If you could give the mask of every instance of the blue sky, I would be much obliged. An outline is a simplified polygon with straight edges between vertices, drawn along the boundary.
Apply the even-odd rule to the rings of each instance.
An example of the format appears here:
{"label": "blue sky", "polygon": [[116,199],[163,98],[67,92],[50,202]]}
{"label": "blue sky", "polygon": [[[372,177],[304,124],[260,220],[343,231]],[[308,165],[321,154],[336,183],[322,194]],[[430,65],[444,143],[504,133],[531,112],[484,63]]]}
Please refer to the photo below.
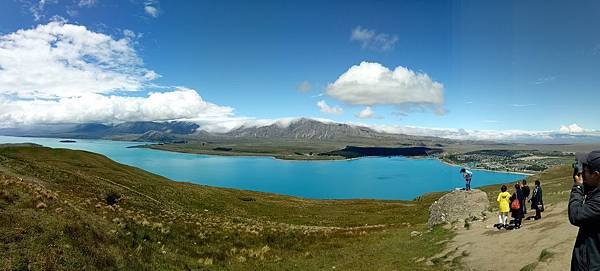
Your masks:
{"label": "blue sky", "polygon": [[[123,38],[125,29],[134,32],[129,44],[143,64],[135,66],[136,72],[153,71],[161,76],[144,82],[134,91],[105,91],[100,94],[143,97],[152,92],[168,91],[178,86],[196,90],[205,102],[231,109],[228,116],[257,119],[274,119],[305,116],[372,125],[389,125],[484,130],[556,131],[562,126],[573,124],[584,130],[600,130],[600,124],[592,110],[597,107],[600,63],[600,3],[596,1],[580,1],[573,3],[562,1],[281,1],[165,1],[49,0],[41,1],[5,1],[0,12],[0,35],[8,35],[20,29],[30,29],[56,21],[85,27],[89,32],[105,34],[117,40]],[[385,88],[374,94],[383,96],[375,103],[347,99],[349,85],[340,85],[342,95],[333,95],[330,86],[351,68],[361,62],[376,63],[391,70],[399,66],[428,76],[430,81],[442,84],[443,103],[433,99],[385,104],[380,102],[395,96],[394,90],[386,97]],[[340,110],[325,114],[316,103],[321,101]],[[367,119],[355,116],[367,106],[374,112]],[[301,82],[309,82],[310,91],[298,91]],[[409,89],[399,93],[410,96],[420,89]],[[4,85],[5,96],[18,96]],[[357,29],[367,36],[358,38]]]}

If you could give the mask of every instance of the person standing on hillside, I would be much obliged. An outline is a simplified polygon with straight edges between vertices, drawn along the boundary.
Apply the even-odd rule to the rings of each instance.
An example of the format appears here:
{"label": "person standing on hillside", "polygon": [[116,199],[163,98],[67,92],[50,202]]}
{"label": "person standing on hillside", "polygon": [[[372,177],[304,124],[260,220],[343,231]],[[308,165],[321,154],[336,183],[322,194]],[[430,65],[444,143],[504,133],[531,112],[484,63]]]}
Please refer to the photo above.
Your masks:
{"label": "person standing on hillside", "polygon": [[507,188],[506,185],[502,185],[501,188],[501,192],[498,194],[497,201],[499,205],[499,219],[498,230],[502,227],[506,228],[507,226],[508,228],[507,218],[508,220],[508,214],[510,210],[509,203],[510,193],[507,192]]}
{"label": "person standing on hillside", "polygon": [[537,220],[541,219],[541,213],[543,210],[543,201],[541,185],[539,180],[535,180],[535,186],[533,190],[532,195],[530,200],[531,204],[531,208],[535,210],[536,213],[534,219]]}
{"label": "person standing on hillside", "polygon": [[460,173],[463,174],[463,178],[465,179],[465,189],[466,191],[470,191],[471,189],[471,180],[473,173],[470,171],[464,168],[461,168]]}
{"label": "person standing on hillside", "polygon": [[513,194],[510,198],[511,204],[511,210],[512,216],[514,219],[514,228],[516,229],[520,228],[523,216],[524,199],[520,183],[516,183],[514,187],[515,188],[515,192]]}
{"label": "person standing on hillside", "polygon": [[574,184],[571,190],[568,209],[569,222],[573,225],[579,227],[578,233],[573,250],[571,262],[571,270],[600,270],[600,165],[600,149],[589,153],[576,153],[577,162],[573,165],[574,169],[573,176]]}
{"label": "person standing on hillside", "polygon": [[[523,193],[524,198],[524,202],[526,200],[528,200],[530,193],[530,189],[528,185],[527,186],[527,182],[524,178],[522,181],[521,189]],[[524,203],[523,208],[523,212],[525,216],[527,213],[526,206]]]}

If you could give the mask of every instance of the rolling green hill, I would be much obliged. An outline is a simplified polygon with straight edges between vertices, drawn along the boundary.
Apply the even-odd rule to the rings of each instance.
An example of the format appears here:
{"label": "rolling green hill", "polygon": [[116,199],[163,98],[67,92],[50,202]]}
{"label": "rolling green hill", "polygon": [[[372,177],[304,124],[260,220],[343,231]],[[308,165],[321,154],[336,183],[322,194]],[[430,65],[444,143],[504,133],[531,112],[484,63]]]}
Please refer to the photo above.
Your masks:
{"label": "rolling green hill", "polygon": [[[442,241],[451,237],[451,232],[439,228],[426,233],[428,207],[440,194],[431,194],[414,201],[343,200],[311,200],[265,193],[211,187],[172,181],[136,168],[116,163],[103,156],[89,152],[31,146],[5,146],[0,146],[0,269],[13,270],[80,270],[84,269],[173,270],[223,269],[244,270],[309,270],[337,268],[343,270],[396,269],[400,270],[437,269],[415,259],[433,255],[441,249]],[[422,236],[411,237],[411,231],[425,232]]]}

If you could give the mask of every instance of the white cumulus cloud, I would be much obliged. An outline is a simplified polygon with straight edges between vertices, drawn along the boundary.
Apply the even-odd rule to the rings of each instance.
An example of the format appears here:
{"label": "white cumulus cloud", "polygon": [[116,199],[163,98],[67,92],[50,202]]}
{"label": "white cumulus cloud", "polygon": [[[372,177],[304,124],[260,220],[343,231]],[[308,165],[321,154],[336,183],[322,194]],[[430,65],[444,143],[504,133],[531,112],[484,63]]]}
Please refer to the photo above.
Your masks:
{"label": "white cumulus cloud", "polygon": [[13,126],[44,123],[44,124],[65,123],[85,123],[89,122],[110,123],[132,121],[154,121],[184,119],[210,120],[216,118],[233,116],[233,108],[207,102],[193,89],[179,88],[170,92],[158,93],[152,93],[144,97],[134,97],[94,94],[86,94],[81,96],[48,100],[39,99],[31,100],[11,100],[0,97],[0,125],[5,126]]}
{"label": "white cumulus cloud", "polygon": [[324,100],[319,100],[321,101],[317,102],[317,106],[319,107],[321,112],[328,114],[334,114],[339,115],[343,113],[343,109],[342,108],[338,106],[334,106],[334,107],[328,105]]}
{"label": "white cumulus cloud", "polygon": [[150,6],[145,6],[144,9],[147,14],[151,15],[151,16],[156,18],[158,15],[158,9],[156,7]]}
{"label": "white cumulus cloud", "polygon": [[[88,122],[113,123],[132,121],[194,120],[200,123],[215,123],[240,120],[233,115],[233,108],[204,101],[196,90],[180,87],[164,92],[145,92],[151,81],[161,76],[155,72],[144,68],[143,62],[137,55],[130,41],[131,37],[138,36],[133,31],[125,30],[123,39],[115,39],[107,35],[91,31],[82,26],[69,24],[62,22],[53,22],[43,25],[0,36],[0,127],[12,127],[31,124],[82,123]],[[128,95],[132,92],[141,92],[133,96]],[[161,90],[165,87],[155,86]]]}
{"label": "white cumulus cloud", "polygon": [[146,0],[144,3],[144,11],[149,15],[152,17],[157,18],[159,14],[159,9],[157,8],[158,2],[157,0]]}
{"label": "white cumulus cloud", "polygon": [[356,115],[356,117],[365,119],[368,118],[372,118],[374,114],[374,113],[370,106],[367,106]]}
{"label": "white cumulus cloud", "polygon": [[444,101],[443,84],[432,80],[427,74],[415,72],[405,67],[399,66],[392,70],[378,63],[362,62],[358,65],[354,65],[344,73],[333,83],[329,84],[326,93],[331,97],[350,104],[371,106],[376,105],[394,105],[404,110],[408,110],[412,108],[432,108],[436,114],[443,114],[445,111],[442,107]]}
{"label": "white cumulus cloud", "polygon": [[352,30],[351,35],[351,41],[355,41],[360,43],[362,48],[366,48],[376,50],[380,50],[385,51],[393,49],[398,39],[397,35],[392,35],[384,33],[378,33],[374,30],[370,30],[366,28],[362,28],[361,26],[357,26]]}
{"label": "white cumulus cloud", "polygon": [[51,22],[45,25],[40,25],[32,29],[21,30],[8,34],[0,36],[0,94],[11,95],[23,98],[61,98],[93,93],[110,93],[116,91],[139,91],[147,80],[158,77],[155,72],[143,68],[143,62],[137,55],[128,38],[115,39],[108,35],[93,32],[82,26],[57,22]]}
{"label": "white cumulus cloud", "polygon": [[582,133],[586,131],[586,130],[574,123],[574,124],[560,126],[559,132],[564,133]]}

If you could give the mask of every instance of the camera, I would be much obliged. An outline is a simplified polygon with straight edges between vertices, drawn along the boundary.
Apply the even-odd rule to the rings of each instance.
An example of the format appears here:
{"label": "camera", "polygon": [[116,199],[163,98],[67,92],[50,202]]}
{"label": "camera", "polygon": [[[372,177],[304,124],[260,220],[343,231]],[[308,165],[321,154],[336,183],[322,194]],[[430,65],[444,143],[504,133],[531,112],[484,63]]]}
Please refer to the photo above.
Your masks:
{"label": "camera", "polygon": [[575,161],[572,165],[572,166],[574,170],[573,175],[575,175],[583,173],[583,166],[581,162],[577,161]]}

